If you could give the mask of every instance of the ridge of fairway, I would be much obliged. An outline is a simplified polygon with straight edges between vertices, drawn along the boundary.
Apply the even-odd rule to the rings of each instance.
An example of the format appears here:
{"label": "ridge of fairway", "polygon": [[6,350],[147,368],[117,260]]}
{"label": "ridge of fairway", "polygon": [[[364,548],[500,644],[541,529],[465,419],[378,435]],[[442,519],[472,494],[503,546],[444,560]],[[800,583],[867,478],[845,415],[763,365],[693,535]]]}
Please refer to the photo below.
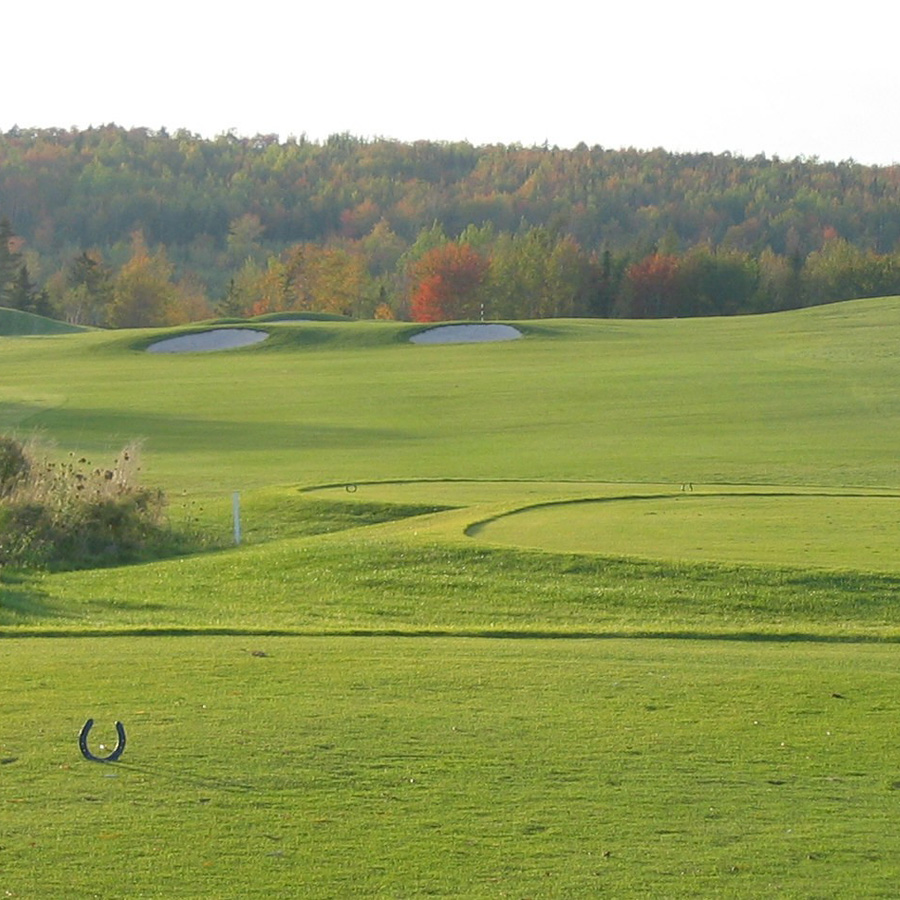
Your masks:
{"label": "ridge of fairway", "polygon": [[[480,494],[478,511],[470,506],[338,531],[293,536],[289,523],[242,547],[123,568],[59,573],[4,585],[3,626],[13,628],[238,628],[313,631],[403,631],[579,633],[728,633],[891,636],[897,632],[894,610],[899,576],[855,570],[817,571],[811,566],[726,564],[712,561],[678,562],[606,553],[565,553],[494,546],[466,538],[461,532],[475,515],[509,506],[510,498]],[[415,493],[402,499],[418,502]]]}
{"label": "ridge of fairway", "polygon": [[0,336],[8,337],[13,336],[38,336],[83,333],[94,330],[86,326],[75,325],[55,319],[15,309],[0,307]]}
{"label": "ridge of fairway", "polygon": [[727,491],[713,485],[691,486],[689,491],[658,493],[621,493],[613,496],[554,499],[527,504],[487,515],[465,527],[465,536],[492,544],[561,552],[596,553],[648,559],[801,566],[829,570],[850,569],[894,574],[900,572],[893,537],[900,522],[900,496],[897,492],[785,487],[733,486]]}
{"label": "ridge of fairway", "polygon": [[[410,479],[304,486],[298,492],[349,504],[364,500],[442,503],[448,510],[417,526],[418,532],[449,540],[462,536],[488,546],[503,546],[542,551],[663,560],[711,560],[726,563],[809,565],[816,569],[897,572],[891,537],[900,523],[900,492],[882,488],[838,488],[815,485],[615,483],[598,481],[514,479]],[[711,505],[708,510],[719,514],[703,531],[705,504],[729,504],[726,515]],[[603,530],[602,515],[612,509],[618,511],[607,532]],[[697,511],[695,519],[685,515],[686,532],[674,514]],[[541,525],[544,516],[553,516],[552,522]]]}
{"label": "ridge of fairway", "polygon": [[[313,349],[342,352],[346,351],[407,346],[422,332],[422,325],[407,322],[372,320],[356,320],[324,315],[269,315],[246,319],[228,318],[193,324],[175,329],[134,329],[116,333],[120,338],[127,336],[125,342],[114,342],[132,349],[160,353],[168,351],[201,352],[205,350],[231,349],[246,346],[252,348],[255,342],[249,339],[249,333],[267,335],[269,339],[258,338],[259,343],[265,343],[267,349],[284,351]],[[523,337],[525,330],[546,336],[554,336],[554,329],[523,326],[519,328],[492,323],[483,325],[463,326],[452,325],[439,327],[475,329],[474,334],[491,335],[497,328],[516,337]],[[501,343],[510,340],[508,336],[487,339],[471,336],[438,343],[464,344],[469,343]],[[245,345],[237,335],[248,335]]]}

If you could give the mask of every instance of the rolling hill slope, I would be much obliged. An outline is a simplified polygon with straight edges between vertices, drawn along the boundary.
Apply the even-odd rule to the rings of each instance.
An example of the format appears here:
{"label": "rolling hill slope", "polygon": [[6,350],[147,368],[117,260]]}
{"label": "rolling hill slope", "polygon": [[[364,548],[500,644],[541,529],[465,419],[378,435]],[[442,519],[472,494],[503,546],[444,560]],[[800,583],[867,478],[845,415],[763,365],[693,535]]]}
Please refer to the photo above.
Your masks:
{"label": "rolling hill slope", "polygon": [[44,335],[63,334],[83,332],[89,329],[14,309],[0,308],[0,336],[31,335]]}

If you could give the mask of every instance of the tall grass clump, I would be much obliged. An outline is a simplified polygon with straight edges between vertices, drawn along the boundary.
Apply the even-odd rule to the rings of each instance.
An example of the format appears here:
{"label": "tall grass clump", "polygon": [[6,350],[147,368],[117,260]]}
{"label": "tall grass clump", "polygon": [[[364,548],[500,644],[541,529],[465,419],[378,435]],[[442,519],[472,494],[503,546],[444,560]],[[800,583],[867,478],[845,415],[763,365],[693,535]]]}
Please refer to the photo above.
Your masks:
{"label": "tall grass clump", "polygon": [[166,513],[166,499],[163,491],[139,485],[139,447],[135,442],[125,447],[110,467],[95,466],[86,458],[69,454],[68,460],[56,461],[36,443],[0,435],[0,565],[28,568],[75,569],[141,561],[186,551],[189,538],[170,527]]}

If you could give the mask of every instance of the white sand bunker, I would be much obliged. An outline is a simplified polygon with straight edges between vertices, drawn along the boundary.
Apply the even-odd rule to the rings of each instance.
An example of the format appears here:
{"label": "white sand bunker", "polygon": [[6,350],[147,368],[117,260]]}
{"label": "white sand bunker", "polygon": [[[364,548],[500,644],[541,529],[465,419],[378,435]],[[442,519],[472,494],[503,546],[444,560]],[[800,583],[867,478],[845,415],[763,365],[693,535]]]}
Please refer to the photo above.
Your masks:
{"label": "white sand bunker", "polygon": [[514,340],[522,337],[522,333],[517,329],[508,325],[496,323],[479,323],[475,324],[460,324],[442,325],[414,335],[410,338],[411,342],[419,344],[489,342]]}
{"label": "white sand bunker", "polygon": [[170,338],[154,343],[147,348],[148,352],[160,353],[205,352],[224,350],[251,345],[263,341],[269,336],[267,332],[249,329],[215,329],[209,331]]}

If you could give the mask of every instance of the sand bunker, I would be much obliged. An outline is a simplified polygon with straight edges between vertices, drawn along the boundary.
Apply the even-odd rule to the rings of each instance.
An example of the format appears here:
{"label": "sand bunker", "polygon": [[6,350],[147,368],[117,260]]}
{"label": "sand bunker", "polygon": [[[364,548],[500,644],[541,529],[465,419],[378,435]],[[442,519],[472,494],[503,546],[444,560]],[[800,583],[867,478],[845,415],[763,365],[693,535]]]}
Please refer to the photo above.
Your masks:
{"label": "sand bunker", "polygon": [[411,342],[420,344],[486,342],[507,341],[522,338],[522,333],[517,329],[508,325],[496,323],[487,323],[483,324],[464,324],[442,325],[414,335],[410,338]]}
{"label": "sand bunker", "polygon": [[154,343],[147,348],[148,352],[161,353],[200,352],[206,352],[230,349],[251,345],[260,342],[269,336],[267,332],[249,329],[217,329],[208,331],[170,338]]}

